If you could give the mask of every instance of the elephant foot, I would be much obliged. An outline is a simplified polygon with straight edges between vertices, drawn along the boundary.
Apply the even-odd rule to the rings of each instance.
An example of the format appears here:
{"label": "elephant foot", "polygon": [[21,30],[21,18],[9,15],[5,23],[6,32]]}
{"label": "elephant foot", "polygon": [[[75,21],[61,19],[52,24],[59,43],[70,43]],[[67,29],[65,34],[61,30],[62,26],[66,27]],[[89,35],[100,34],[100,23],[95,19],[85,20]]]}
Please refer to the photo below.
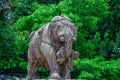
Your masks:
{"label": "elephant foot", "polygon": [[49,78],[48,80],[61,80],[61,78],[59,74],[57,73],[52,73]]}

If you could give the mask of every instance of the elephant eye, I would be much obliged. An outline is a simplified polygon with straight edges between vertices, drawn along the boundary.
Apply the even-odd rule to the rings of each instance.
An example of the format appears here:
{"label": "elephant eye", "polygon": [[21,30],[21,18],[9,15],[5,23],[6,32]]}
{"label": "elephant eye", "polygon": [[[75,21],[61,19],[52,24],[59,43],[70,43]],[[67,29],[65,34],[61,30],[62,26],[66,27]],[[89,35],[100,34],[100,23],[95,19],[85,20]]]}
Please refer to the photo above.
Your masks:
{"label": "elephant eye", "polygon": [[60,29],[62,25],[63,24],[59,23],[57,25],[58,29]]}

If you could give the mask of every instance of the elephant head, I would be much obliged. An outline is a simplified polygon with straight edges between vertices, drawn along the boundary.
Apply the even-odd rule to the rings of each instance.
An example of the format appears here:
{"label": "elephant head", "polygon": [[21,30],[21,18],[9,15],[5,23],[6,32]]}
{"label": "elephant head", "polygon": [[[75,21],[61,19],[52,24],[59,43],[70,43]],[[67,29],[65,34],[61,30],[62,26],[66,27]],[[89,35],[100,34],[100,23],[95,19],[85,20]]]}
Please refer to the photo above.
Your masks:
{"label": "elephant head", "polygon": [[68,17],[61,16],[57,16],[53,18],[50,24],[50,26],[55,27],[51,29],[55,29],[51,31],[54,31],[52,32],[54,36],[56,41],[64,43],[65,47],[66,55],[67,58],[71,55],[72,51],[72,45],[73,41],[77,40],[76,39],[77,29],[78,28],[74,26],[74,25]]}

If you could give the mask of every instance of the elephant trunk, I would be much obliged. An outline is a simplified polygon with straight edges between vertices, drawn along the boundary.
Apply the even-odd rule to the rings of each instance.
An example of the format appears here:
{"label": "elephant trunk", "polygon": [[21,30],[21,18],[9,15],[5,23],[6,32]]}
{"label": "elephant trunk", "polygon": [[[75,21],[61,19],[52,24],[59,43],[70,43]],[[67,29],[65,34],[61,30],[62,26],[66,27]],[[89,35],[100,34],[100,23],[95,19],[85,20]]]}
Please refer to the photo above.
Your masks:
{"label": "elephant trunk", "polygon": [[66,41],[65,46],[66,50],[65,48],[66,54],[66,58],[69,58],[72,53],[72,48],[73,38],[69,36],[68,37]]}

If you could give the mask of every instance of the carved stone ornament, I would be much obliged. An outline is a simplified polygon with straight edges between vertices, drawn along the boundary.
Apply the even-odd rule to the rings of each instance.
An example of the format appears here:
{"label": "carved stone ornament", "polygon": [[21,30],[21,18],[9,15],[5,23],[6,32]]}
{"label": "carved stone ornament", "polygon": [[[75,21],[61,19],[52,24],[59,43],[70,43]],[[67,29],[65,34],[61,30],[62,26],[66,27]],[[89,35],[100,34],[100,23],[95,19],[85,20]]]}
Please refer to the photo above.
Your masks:
{"label": "carved stone ornament", "polygon": [[51,22],[42,27],[38,30],[31,33],[30,36],[30,41],[28,51],[28,74],[27,79],[30,80],[37,79],[36,76],[37,70],[39,67],[43,67],[50,71],[50,77],[49,75],[48,79],[63,80],[67,79],[71,79],[70,72],[70,67],[71,69],[73,59],[77,59],[79,56],[78,52],[73,51],[72,48],[72,42],[76,40],[77,28],[71,21],[68,17],[62,16],[55,16],[51,21]]}

